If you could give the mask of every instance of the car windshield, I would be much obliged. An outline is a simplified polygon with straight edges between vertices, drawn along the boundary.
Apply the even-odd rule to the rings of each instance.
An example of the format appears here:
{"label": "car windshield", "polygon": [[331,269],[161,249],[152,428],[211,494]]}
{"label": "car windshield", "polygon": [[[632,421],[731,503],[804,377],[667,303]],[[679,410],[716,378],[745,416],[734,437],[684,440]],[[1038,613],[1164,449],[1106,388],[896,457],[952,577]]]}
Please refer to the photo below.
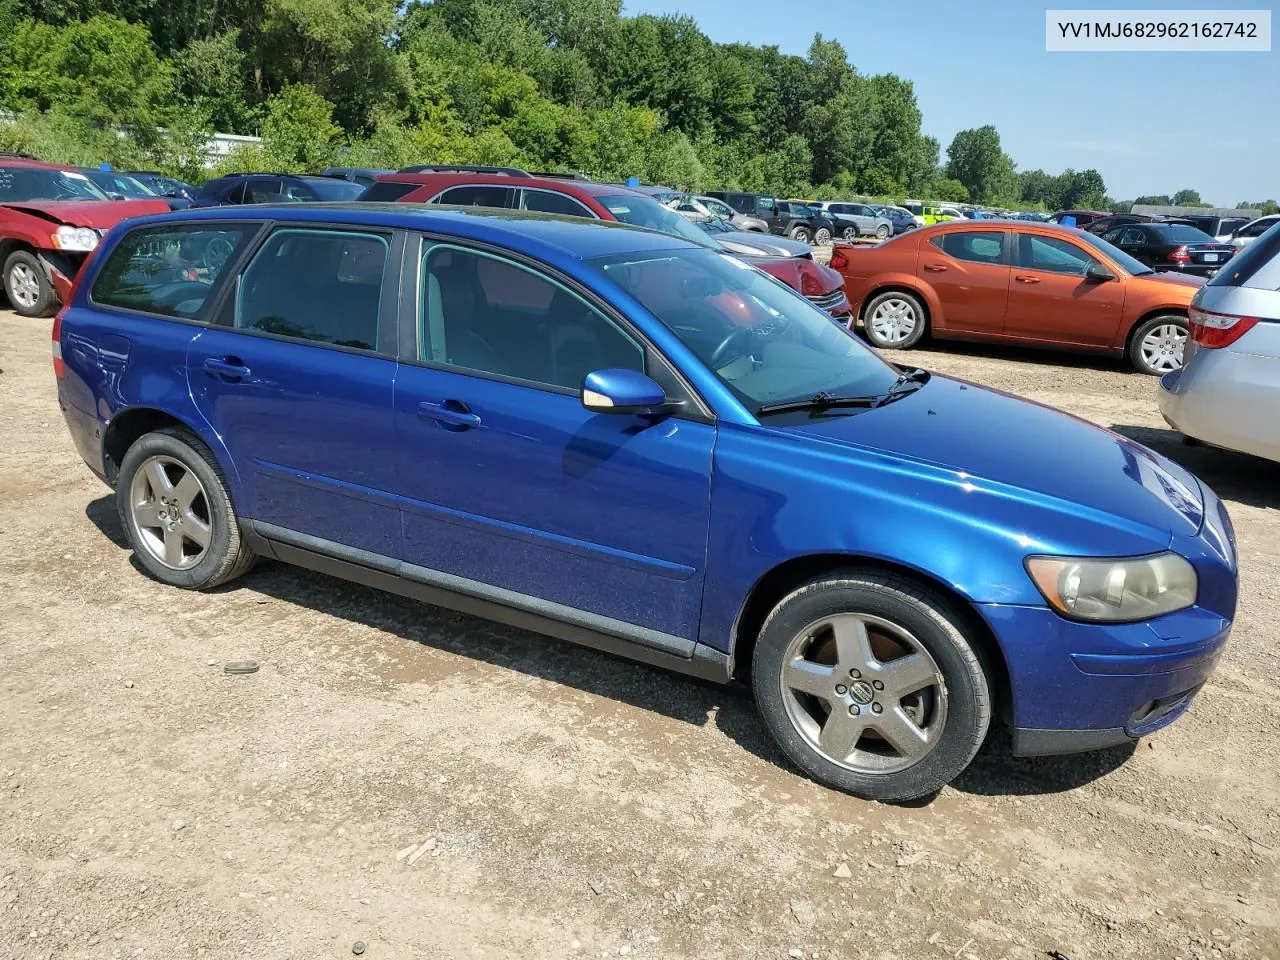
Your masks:
{"label": "car windshield", "polygon": [[50,200],[107,200],[107,195],[83,175],[75,172],[29,167],[0,167],[0,202],[12,202]]}
{"label": "car windshield", "polygon": [[692,221],[706,233],[723,233],[736,232],[735,228],[730,224],[723,220],[711,218],[701,218]]}
{"label": "car windshield", "polygon": [[785,285],[728,254],[688,249],[606,257],[590,261],[597,270],[644,306],[688,346],[754,413],[766,405],[808,400],[824,393],[832,397],[882,395],[895,385],[899,373],[855,337]]}
{"label": "car windshield", "polygon": [[127,198],[146,199],[153,199],[158,195],[139,180],[129,176],[103,171],[85,173],[87,177],[109,194],[116,194]]}
{"label": "car windshield", "polygon": [[306,181],[320,201],[340,201],[357,199],[366,189],[364,185],[350,181],[336,178],[319,178]]}
{"label": "car windshield", "polygon": [[1154,273],[1152,269],[1104,239],[1085,231],[1080,231],[1076,239],[1081,239],[1100,250],[1110,259],[1131,275],[1142,275]]}
{"label": "car windshield", "polygon": [[596,199],[618,220],[625,223],[681,237],[705,247],[714,245],[698,226],[649,197],[638,194],[601,196]]}
{"label": "car windshield", "polygon": [[1177,224],[1151,225],[1151,227],[1164,241],[1176,243],[1205,242],[1213,242],[1214,238],[1203,231],[1192,226]]}

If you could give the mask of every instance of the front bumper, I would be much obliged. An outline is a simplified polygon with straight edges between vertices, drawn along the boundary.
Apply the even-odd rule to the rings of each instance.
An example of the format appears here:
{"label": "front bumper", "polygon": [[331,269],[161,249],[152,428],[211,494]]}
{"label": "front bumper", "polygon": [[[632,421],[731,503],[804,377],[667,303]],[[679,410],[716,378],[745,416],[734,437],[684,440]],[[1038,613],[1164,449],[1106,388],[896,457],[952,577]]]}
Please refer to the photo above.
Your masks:
{"label": "front bumper", "polygon": [[1013,750],[1018,755],[1040,755],[1097,749],[1137,739],[1173,722],[1184,712],[1218,663],[1231,629],[1230,620],[1198,606],[1147,622],[1128,624],[1085,624],[1066,620],[1047,608],[989,604],[978,608],[999,639],[1008,666],[1012,698]]}

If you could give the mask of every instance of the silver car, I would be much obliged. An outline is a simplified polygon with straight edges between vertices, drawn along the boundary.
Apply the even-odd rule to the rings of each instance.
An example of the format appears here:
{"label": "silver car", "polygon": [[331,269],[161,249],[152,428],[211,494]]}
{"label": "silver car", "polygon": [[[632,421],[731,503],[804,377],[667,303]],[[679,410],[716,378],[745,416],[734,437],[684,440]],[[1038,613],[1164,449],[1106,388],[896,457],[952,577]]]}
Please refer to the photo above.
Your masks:
{"label": "silver car", "polygon": [[893,232],[892,222],[879,214],[870,206],[862,203],[831,201],[823,201],[812,204],[830,214],[836,225],[837,235],[848,241],[858,236],[873,236],[881,240],[887,239]]}
{"label": "silver car", "polygon": [[1233,258],[1193,299],[1190,312],[1190,336],[1186,344],[1182,369],[1168,373],[1160,380],[1159,408],[1166,421],[1188,438],[1280,462],[1280,362],[1280,221]]}
{"label": "silver car", "polygon": [[1275,224],[1280,222],[1280,215],[1273,214],[1261,217],[1250,222],[1235,231],[1228,242],[1238,250],[1242,250],[1251,244]]}
{"label": "silver car", "polygon": [[722,201],[714,198],[702,196],[681,195],[677,199],[665,202],[666,205],[688,219],[696,222],[709,218],[722,220],[731,225],[734,230],[748,232],[769,233],[768,223],[762,219],[738,212]]}

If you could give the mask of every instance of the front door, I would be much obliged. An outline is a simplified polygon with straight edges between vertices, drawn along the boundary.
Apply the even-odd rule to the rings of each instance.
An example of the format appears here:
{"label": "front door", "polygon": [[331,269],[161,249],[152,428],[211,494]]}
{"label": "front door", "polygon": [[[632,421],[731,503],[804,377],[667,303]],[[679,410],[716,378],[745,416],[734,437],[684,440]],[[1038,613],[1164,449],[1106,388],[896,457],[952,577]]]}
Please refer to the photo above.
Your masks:
{"label": "front door", "polygon": [[938,330],[952,333],[998,335],[1003,331],[1009,290],[1010,270],[1007,257],[1008,235],[1004,230],[981,231],[962,230],[935,234],[928,243],[920,245],[918,276],[931,286],[941,302],[944,314],[934,322]]}
{"label": "front door", "polygon": [[1024,340],[1084,347],[1109,347],[1114,342],[1121,320],[1125,294],[1124,277],[1102,282],[1089,280],[1085,274],[1094,265],[1105,266],[1078,243],[1066,237],[1019,233],[1015,237],[1014,262],[1005,333]]}
{"label": "front door", "polygon": [[714,425],[694,419],[598,414],[583,409],[578,391],[587,372],[604,368],[653,369],[662,362],[626,326],[539,269],[484,251],[424,239],[417,266],[417,350],[402,363],[395,390],[399,493],[402,497],[404,557],[409,564],[458,579],[452,586],[688,656],[697,632],[705,565]]}
{"label": "front door", "polygon": [[205,419],[226,442],[239,478],[237,507],[242,516],[329,542],[394,558],[399,553],[399,511],[392,494],[395,472],[392,391],[396,372],[395,333],[396,246],[390,233],[356,228],[330,229],[308,225],[275,227],[246,266],[221,315],[226,323],[203,330],[188,348],[187,373],[192,396]]}

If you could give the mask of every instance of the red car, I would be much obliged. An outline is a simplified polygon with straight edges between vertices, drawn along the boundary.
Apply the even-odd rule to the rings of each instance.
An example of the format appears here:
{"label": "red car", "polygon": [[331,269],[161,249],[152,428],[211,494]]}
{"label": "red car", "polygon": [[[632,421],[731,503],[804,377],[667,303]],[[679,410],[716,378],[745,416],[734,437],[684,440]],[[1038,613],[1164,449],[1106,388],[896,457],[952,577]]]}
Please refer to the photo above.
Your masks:
{"label": "red car", "polygon": [[12,308],[21,315],[33,317],[51,316],[69,296],[74,279],[104,232],[128,217],[169,212],[166,200],[111,200],[82,173],[72,168],[42,162],[29,157],[0,154],[0,262],[4,291]]}
{"label": "red car", "polygon": [[[617,221],[672,234],[717,249],[715,238],[648,196],[621,186],[594,182],[580,175],[531,173],[516,168],[469,166],[416,166],[378,177],[361,197],[362,201],[422,202],[523,210]],[[796,290],[838,322],[848,323],[852,315],[839,273],[813,260],[811,251],[792,257],[748,257],[749,262]]]}

